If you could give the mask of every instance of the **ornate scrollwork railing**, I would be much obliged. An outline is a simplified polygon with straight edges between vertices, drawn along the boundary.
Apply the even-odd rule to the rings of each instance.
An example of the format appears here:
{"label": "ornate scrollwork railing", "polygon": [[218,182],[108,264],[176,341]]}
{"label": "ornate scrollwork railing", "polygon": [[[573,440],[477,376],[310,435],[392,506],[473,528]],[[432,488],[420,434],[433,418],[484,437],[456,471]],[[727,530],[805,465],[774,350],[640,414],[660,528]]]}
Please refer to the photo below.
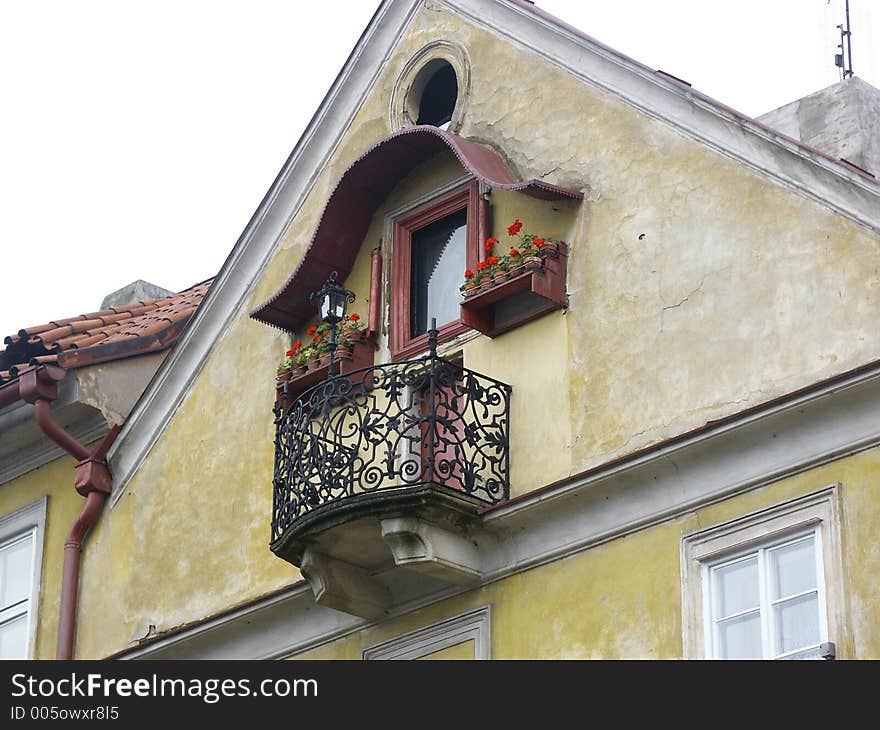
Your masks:
{"label": "ornate scrollwork railing", "polygon": [[286,528],[313,508],[359,494],[385,489],[434,484],[460,491],[491,504],[509,498],[509,411],[511,387],[437,356],[433,336],[430,354],[421,359],[376,366],[332,376],[301,394],[286,408],[275,405],[275,455],[272,541],[280,537]]}

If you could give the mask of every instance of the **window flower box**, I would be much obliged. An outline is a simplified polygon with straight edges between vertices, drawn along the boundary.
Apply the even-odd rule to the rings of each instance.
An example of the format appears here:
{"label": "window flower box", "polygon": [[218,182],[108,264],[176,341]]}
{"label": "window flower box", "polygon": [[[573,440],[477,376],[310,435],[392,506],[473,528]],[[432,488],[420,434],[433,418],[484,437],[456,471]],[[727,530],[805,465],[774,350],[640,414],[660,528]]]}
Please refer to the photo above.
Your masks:
{"label": "window flower box", "polygon": [[[309,369],[302,373],[292,372],[289,380],[276,382],[276,400],[284,407],[288,407],[293,400],[310,387],[327,378],[330,363],[324,362],[314,369]],[[371,340],[363,339],[351,346],[350,351],[343,347],[336,351],[334,368],[337,375],[343,376],[355,370],[371,367],[374,363],[374,355],[375,347]],[[287,398],[285,403],[283,396],[285,383],[287,387]]]}
{"label": "window flower box", "polygon": [[508,234],[516,239],[516,243],[505,256],[493,256],[498,239],[488,238],[484,247],[488,257],[477,264],[477,272],[467,269],[461,290],[464,298],[460,305],[460,319],[463,324],[484,334],[493,337],[546,314],[566,306],[565,288],[568,250],[564,242],[540,238],[532,234],[522,233],[522,223],[517,219],[508,229]]}
{"label": "window flower box", "polygon": [[541,268],[524,270],[503,282],[481,290],[461,302],[461,322],[489,336],[494,337],[551,312],[563,308],[566,304],[565,290],[567,251],[564,244],[560,244],[557,258],[544,257]]}

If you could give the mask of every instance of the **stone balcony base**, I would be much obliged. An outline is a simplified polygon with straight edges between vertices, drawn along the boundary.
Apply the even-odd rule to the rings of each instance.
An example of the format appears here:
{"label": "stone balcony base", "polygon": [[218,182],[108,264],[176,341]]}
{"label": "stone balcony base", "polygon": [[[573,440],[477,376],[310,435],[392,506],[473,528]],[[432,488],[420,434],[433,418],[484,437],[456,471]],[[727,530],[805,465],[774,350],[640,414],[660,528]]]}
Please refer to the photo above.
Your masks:
{"label": "stone balcony base", "polygon": [[481,527],[478,512],[486,503],[458,491],[434,484],[387,489],[344,499],[317,507],[293,523],[272,545],[273,552],[297,566],[310,585],[318,603],[351,614],[375,620],[383,617],[395,604],[395,593],[429,592],[451,585],[479,584],[483,572],[480,547],[492,539]]}

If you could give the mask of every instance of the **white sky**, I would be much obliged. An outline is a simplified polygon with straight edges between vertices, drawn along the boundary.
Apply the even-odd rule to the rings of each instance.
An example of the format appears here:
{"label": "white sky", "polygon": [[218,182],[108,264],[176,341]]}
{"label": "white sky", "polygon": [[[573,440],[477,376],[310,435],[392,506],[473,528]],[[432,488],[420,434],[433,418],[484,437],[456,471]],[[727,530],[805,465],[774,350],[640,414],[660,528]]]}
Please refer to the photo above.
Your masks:
{"label": "white sky", "polygon": [[[287,1],[103,0],[0,0],[0,301],[0,338],[22,327],[97,309],[103,295],[140,278],[176,291],[216,274],[378,6],[378,0]],[[538,6],[629,56],[691,82],[695,88],[753,117],[831,84],[839,78],[832,61],[845,0],[664,0],[538,0]],[[880,1],[851,0],[855,75],[880,88]]]}

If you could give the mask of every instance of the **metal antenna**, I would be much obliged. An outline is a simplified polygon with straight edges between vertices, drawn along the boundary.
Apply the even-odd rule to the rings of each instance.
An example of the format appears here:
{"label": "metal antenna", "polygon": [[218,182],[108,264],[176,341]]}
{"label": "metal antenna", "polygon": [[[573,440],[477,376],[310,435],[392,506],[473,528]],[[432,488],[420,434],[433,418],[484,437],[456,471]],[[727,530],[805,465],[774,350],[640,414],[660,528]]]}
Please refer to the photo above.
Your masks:
{"label": "metal antenna", "polygon": [[[849,6],[849,0],[845,0],[845,6],[846,28],[842,25],[838,23],[837,27],[840,31],[841,41],[838,45],[839,53],[835,54],[835,65],[842,70],[842,80],[853,76],[852,63],[851,37],[852,33],[851,30]],[[846,43],[846,64],[844,61],[844,40]]]}

